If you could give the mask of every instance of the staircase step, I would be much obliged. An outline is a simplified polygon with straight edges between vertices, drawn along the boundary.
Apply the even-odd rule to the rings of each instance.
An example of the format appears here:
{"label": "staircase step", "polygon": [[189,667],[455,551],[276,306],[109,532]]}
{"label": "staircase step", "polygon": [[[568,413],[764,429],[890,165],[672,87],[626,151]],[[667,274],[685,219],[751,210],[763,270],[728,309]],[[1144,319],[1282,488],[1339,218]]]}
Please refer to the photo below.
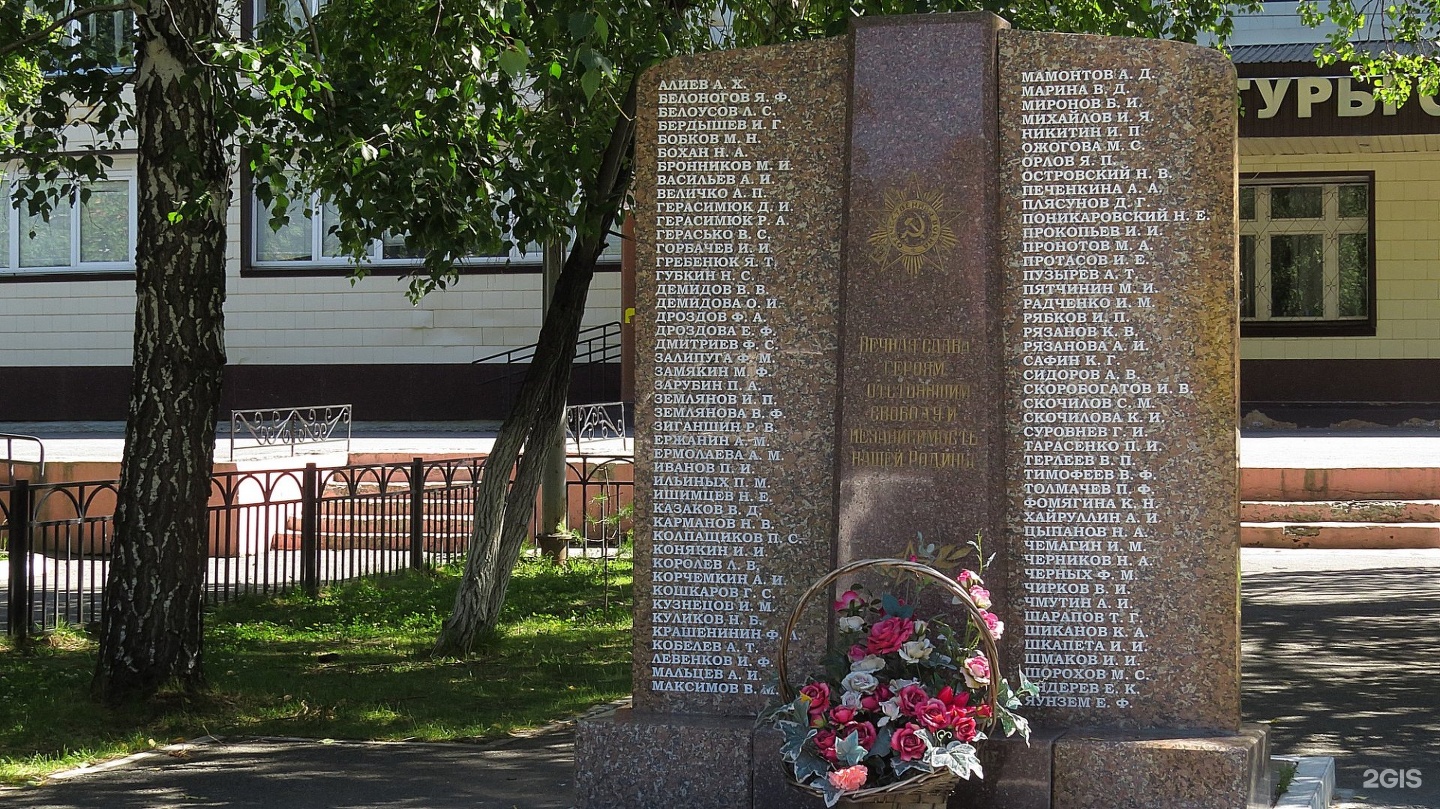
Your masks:
{"label": "staircase step", "polygon": [[1411,549],[1440,548],[1440,522],[1389,523],[1385,522],[1243,522],[1241,526],[1241,543],[1243,547],[1344,549]]}
{"label": "staircase step", "polygon": [[1414,523],[1421,522],[1440,522],[1440,500],[1366,500],[1333,501],[1246,501],[1241,504],[1241,521],[1255,523],[1286,522],[1301,523],[1326,522]]}
{"label": "staircase step", "polygon": [[1263,468],[1247,467],[1241,469],[1240,486],[1242,501],[1335,501],[1373,499],[1418,500],[1440,499],[1440,468],[1420,467],[1338,468],[1307,469],[1303,468]]}

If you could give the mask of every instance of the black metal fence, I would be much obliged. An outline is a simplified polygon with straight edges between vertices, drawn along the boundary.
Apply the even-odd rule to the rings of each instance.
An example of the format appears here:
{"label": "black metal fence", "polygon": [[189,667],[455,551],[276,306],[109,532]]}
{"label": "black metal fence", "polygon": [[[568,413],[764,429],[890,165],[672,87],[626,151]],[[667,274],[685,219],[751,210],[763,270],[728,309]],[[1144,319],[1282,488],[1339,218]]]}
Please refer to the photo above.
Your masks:
{"label": "black metal fence", "polygon": [[[441,564],[459,559],[467,551],[473,520],[474,496],[484,470],[484,457],[393,463],[218,473],[213,477],[209,510],[207,594],[213,604],[244,594],[270,594],[300,588],[313,592],[324,584]],[[14,635],[66,624],[83,625],[99,620],[117,493],[116,481],[33,483],[22,480],[0,486],[0,549],[4,549],[4,628]],[[573,540],[591,554],[611,555],[620,547],[628,530],[632,487],[629,456],[578,456],[570,458],[567,496]]]}

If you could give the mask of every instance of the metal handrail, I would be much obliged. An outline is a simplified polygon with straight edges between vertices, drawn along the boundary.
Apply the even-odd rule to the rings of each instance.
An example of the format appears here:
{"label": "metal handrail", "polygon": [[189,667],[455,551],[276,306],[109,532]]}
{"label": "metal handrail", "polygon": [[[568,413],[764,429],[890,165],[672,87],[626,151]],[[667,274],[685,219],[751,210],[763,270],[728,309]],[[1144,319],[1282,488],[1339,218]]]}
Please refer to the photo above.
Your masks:
{"label": "metal handrail", "polygon": [[[582,329],[577,333],[575,361],[611,361],[619,358],[620,346],[619,341],[621,325],[618,320],[607,323]],[[471,364],[485,364],[489,363],[512,364],[533,359],[538,343],[496,353],[472,361]]]}
{"label": "metal handrail", "polygon": [[[0,442],[4,443],[5,451],[3,461],[7,469],[7,482],[13,482],[15,478],[15,465],[20,464],[33,467],[37,470],[39,479],[44,480],[45,460],[45,451],[43,442],[40,438],[28,435],[7,433],[0,433]],[[28,444],[34,444],[38,456],[38,460],[30,460],[15,458],[15,442],[22,442]]]}
{"label": "metal handrail", "polygon": [[294,456],[298,445],[327,443],[342,440],[337,434],[343,425],[344,432],[345,452],[349,452],[352,436],[352,404],[341,404],[231,411],[229,449],[231,461],[235,456],[237,435],[243,430],[260,447],[289,446],[289,455]]}

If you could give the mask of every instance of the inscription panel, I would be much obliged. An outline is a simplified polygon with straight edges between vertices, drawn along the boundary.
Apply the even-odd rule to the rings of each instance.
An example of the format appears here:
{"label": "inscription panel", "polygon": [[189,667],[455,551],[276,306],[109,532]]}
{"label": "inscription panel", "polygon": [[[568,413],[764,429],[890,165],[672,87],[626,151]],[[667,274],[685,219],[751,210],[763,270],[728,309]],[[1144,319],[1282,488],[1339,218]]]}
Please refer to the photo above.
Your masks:
{"label": "inscription panel", "polygon": [[[673,60],[644,77],[641,109],[655,111],[639,120],[637,174],[637,337],[638,351],[635,687],[637,708],[736,715],[752,714],[774,690],[770,681],[780,630],[798,594],[832,564],[831,470],[834,429],[840,178],[843,156],[845,49],[831,41]],[[823,646],[823,623],[811,644]]]}
{"label": "inscription panel", "polygon": [[[1238,722],[1236,607],[1235,415],[1234,136],[1226,83],[1215,75],[1229,67],[1168,43],[1007,32],[1001,38],[1002,171],[1006,179],[1006,320],[1009,510],[1013,627],[1011,654],[1042,688],[1036,717],[1044,721],[1124,726],[1229,727]],[[1197,684],[1197,670],[1216,675]]]}

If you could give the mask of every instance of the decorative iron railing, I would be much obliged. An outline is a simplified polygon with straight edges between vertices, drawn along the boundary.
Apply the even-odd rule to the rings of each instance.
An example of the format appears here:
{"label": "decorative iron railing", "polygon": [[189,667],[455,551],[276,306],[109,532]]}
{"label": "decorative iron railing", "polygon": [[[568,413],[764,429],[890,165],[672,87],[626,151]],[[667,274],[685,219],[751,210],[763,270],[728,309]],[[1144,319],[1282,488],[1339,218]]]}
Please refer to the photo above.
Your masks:
{"label": "decorative iron railing", "polygon": [[622,401],[567,406],[565,410],[566,439],[574,445],[576,452],[581,452],[584,443],[620,439],[622,443],[622,449],[629,450],[628,438],[627,403]]}
{"label": "decorative iron railing", "polygon": [[292,457],[300,445],[343,444],[345,453],[349,450],[352,431],[352,406],[348,404],[231,411],[229,442],[230,458],[234,459],[237,449],[243,450],[287,448]]}
{"label": "decorative iron railing", "polygon": [[[325,584],[457,561],[467,552],[472,529],[475,490],[484,472],[484,457],[320,468],[313,464],[285,470],[216,473],[213,477],[209,507],[207,594],[213,604],[244,594],[272,594],[299,588],[312,593]],[[113,481],[40,483],[19,480],[0,487],[0,538],[8,549],[1,580],[5,630],[22,635],[61,624],[84,625],[99,620],[112,536],[117,484]],[[628,535],[632,483],[629,456],[578,456],[568,460],[568,523],[587,552],[610,558]]]}
{"label": "decorative iron railing", "polygon": [[[31,469],[37,479],[43,476],[45,463],[45,448],[42,440],[37,437],[22,434],[0,433],[0,447],[3,447],[3,456],[0,456],[0,464],[5,468],[6,476],[2,482],[9,482],[17,479],[17,467],[22,467],[22,471]],[[17,455],[17,449],[21,451],[23,455]]]}

